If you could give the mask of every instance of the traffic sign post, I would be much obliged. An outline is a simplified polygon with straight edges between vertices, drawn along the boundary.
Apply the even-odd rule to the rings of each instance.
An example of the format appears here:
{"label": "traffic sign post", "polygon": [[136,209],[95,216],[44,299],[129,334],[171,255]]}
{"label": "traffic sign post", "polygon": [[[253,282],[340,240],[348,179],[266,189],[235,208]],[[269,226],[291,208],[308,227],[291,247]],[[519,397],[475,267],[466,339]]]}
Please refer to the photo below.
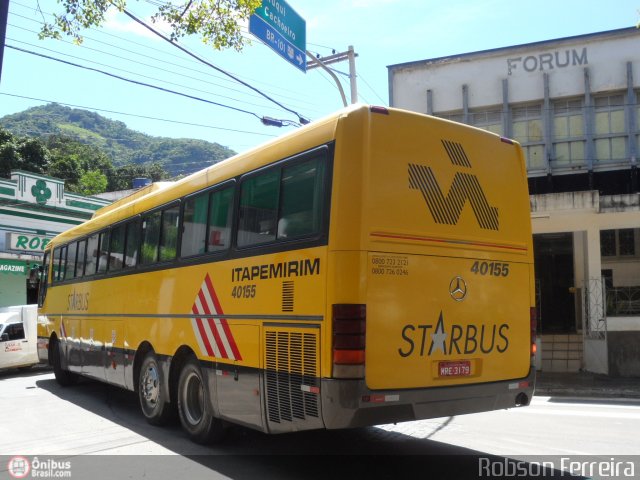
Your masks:
{"label": "traffic sign post", "polygon": [[307,64],[306,59],[306,22],[283,0],[263,0],[262,4],[249,19],[249,31],[275,51],[279,55],[297,68],[306,73]]}

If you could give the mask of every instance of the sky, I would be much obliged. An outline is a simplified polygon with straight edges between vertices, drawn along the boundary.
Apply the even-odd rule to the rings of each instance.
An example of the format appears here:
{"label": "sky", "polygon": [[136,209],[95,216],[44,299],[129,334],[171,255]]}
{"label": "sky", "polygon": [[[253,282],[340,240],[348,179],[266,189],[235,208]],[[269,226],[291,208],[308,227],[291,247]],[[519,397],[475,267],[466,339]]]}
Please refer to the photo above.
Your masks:
{"label": "sky", "polygon": [[[0,117],[52,102],[96,112],[108,118],[124,122],[130,128],[153,136],[205,139],[241,152],[296,128],[292,126],[281,128],[263,125],[258,118],[265,116],[297,122],[297,116],[189,56],[140,27],[123,14],[113,12],[104,26],[83,31],[85,39],[80,47],[69,40],[39,40],[37,35],[44,19],[51,21],[51,13],[62,13],[62,6],[54,0],[10,0],[6,45],[28,51],[5,48],[0,85]],[[358,101],[376,105],[388,105],[388,65],[636,26],[640,19],[640,0],[351,0],[286,0],[306,22],[307,50],[323,57],[355,47]],[[313,121],[341,108],[343,104],[334,80],[319,69],[301,72],[247,32],[244,26],[245,34],[252,42],[239,53],[234,50],[220,52],[204,45],[197,36],[183,39],[179,43],[207,61],[233,74],[304,117]],[[154,9],[152,0],[128,0],[128,10],[146,21]],[[348,63],[332,64],[349,100]],[[118,79],[95,70],[200,98],[206,102]]]}

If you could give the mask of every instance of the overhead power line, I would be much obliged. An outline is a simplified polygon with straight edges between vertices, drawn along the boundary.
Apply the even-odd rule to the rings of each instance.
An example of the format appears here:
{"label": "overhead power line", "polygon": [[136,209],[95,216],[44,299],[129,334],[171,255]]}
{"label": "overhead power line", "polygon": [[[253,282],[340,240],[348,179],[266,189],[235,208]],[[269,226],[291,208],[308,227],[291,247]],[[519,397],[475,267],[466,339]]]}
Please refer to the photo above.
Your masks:
{"label": "overhead power line", "polygon": [[155,85],[131,79],[102,70],[86,66],[60,59],[47,55],[35,52],[7,44],[6,47],[32,55],[37,56],[65,64],[79,68],[99,73],[124,81],[142,86],[177,95],[194,100],[218,106],[253,116],[262,121],[263,117],[253,112],[228,105],[187,94]]}
{"label": "overhead power line", "polygon": [[[195,64],[202,65],[202,63],[194,59],[185,57],[138,42],[132,40],[95,27],[89,27],[90,31],[145,49],[161,53],[164,56],[162,60],[157,58],[151,57],[140,52],[139,49],[135,52],[122,47],[117,46],[90,36],[83,35],[84,40],[88,39],[101,44],[110,46],[117,49],[143,56],[147,58],[156,60],[204,75],[221,80],[225,82],[236,83],[233,79],[221,75],[217,75],[210,72],[192,68],[174,63],[167,62],[166,57],[168,56]],[[285,91],[289,94],[296,94],[296,97],[279,93],[267,91],[275,96],[285,99],[315,105],[308,101],[307,95],[300,92],[295,92],[288,88],[266,82],[254,78],[250,78],[237,74],[233,74],[239,78],[243,78],[247,81],[268,86],[270,88]],[[11,5],[12,9],[17,6],[38,14],[42,15],[42,21],[37,20],[14,12],[10,12],[10,18],[20,18],[32,23],[41,24],[46,22],[45,15],[49,17],[53,17],[52,13],[44,12],[39,8],[34,8],[17,0],[12,0]],[[234,91],[240,92],[241,91],[228,87],[221,87]],[[23,27],[19,27],[9,24],[15,28],[27,29]],[[267,48],[263,43],[256,44]],[[250,95],[247,91],[243,93]],[[71,42],[62,42],[71,44]]]}
{"label": "overhead power line", "polygon": [[193,58],[229,77],[241,84],[254,91],[283,109],[297,116],[300,124],[306,124],[311,121],[294,110],[287,107],[255,87],[223,69],[207,61],[174,42],[163,34],[141,20],[127,10],[125,8],[123,11],[127,16],[153,33]]}
{"label": "overhead power line", "polygon": [[249,131],[200,124],[160,118],[136,114],[122,112],[86,106],[62,102],[55,100],[50,100],[0,92],[1,95],[49,103],[54,103],[65,106],[115,114],[165,122],[206,128],[254,135],[271,137],[275,137],[275,135]]}

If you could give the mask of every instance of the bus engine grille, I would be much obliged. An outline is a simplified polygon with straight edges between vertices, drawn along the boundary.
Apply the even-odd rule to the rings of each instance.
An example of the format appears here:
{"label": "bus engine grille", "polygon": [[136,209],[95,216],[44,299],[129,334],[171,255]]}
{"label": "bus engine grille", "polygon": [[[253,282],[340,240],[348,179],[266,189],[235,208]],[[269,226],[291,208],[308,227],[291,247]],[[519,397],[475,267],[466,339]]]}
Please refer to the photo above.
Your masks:
{"label": "bus engine grille", "polygon": [[[283,328],[273,328],[265,331],[265,364],[267,416],[271,425],[286,422],[306,422],[312,419],[319,419],[319,380],[318,376],[319,362],[319,333],[308,328],[301,331],[293,331]],[[303,425],[297,425],[295,429],[305,429]],[[305,428],[318,428],[308,426]]]}

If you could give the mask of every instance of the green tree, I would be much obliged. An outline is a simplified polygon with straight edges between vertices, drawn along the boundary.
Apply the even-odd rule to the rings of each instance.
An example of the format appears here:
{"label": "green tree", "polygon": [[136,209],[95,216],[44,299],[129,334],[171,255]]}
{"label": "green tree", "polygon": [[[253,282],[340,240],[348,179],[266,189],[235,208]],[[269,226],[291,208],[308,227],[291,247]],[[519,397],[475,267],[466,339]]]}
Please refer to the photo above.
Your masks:
{"label": "green tree", "polygon": [[79,159],[74,155],[70,155],[68,156],[60,156],[53,159],[50,164],[47,173],[50,176],[64,180],[66,190],[77,192],[79,185],[80,179],[84,172],[81,166]]}
{"label": "green tree", "polygon": [[[154,22],[163,21],[171,27],[171,40],[175,41],[186,35],[199,34],[205,44],[210,45],[219,50],[232,47],[240,51],[246,42],[239,25],[248,19],[257,7],[261,5],[261,0],[186,0],[177,6],[169,2],[154,2],[159,7],[152,18]],[[62,4],[64,11],[60,14],[55,14],[53,23],[44,23],[40,33],[41,38],[49,37],[60,38],[62,33],[73,37],[78,44],[83,40],[80,30],[102,25],[109,10],[117,9],[122,12],[126,8],[127,0],[57,0]]]}
{"label": "green tree", "polygon": [[113,178],[115,173],[112,161],[106,153],[100,148],[94,145],[88,145],[62,135],[52,135],[47,140],[47,146],[51,154],[51,162],[48,170],[48,174],[55,177],[65,179],[68,190],[75,191],[80,187],[80,179],[84,173],[95,170],[100,172],[107,178],[108,184],[113,182]]}
{"label": "green tree", "polygon": [[6,130],[0,128],[0,178],[9,178],[12,170],[23,170],[38,173],[43,173],[46,171],[50,157],[48,149],[39,139],[27,137],[21,137],[15,136]]}
{"label": "green tree", "polygon": [[105,192],[107,188],[108,184],[107,176],[102,173],[98,170],[91,170],[83,173],[79,180],[77,192],[83,195],[93,195]]}
{"label": "green tree", "polygon": [[132,187],[134,178],[149,178],[154,182],[168,179],[168,174],[161,164],[157,163],[147,163],[145,164],[129,164],[118,167],[115,169],[114,182],[109,185],[109,189],[114,191],[131,189]]}

